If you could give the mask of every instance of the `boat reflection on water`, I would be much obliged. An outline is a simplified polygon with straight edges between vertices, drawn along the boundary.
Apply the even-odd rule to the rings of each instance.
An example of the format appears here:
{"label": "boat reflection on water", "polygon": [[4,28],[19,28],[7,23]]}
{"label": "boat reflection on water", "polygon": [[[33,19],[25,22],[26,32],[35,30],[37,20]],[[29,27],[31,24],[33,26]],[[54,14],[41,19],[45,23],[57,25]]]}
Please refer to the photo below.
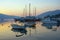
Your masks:
{"label": "boat reflection on water", "polygon": [[29,33],[31,37],[31,34],[32,30],[30,29],[35,29],[35,33],[36,31],[36,22],[26,22],[24,23],[27,29],[28,27],[29,29]]}
{"label": "boat reflection on water", "polygon": [[26,35],[28,30],[25,28],[30,28],[30,35],[31,33],[31,28],[33,29],[37,29],[36,28],[35,24],[36,26],[35,22],[31,23],[32,22],[28,22],[24,23],[26,25],[22,26],[17,24],[11,24],[12,28],[11,31],[15,32],[16,33],[21,33],[19,34],[20,35],[16,34],[16,37],[19,37],[24,35],[25,34]]}
{"label": "boat reflection on water", "polygon": [[34,22],[25,22],[23,26],[21,25],[15,24],[11,24],[12,28],[15,29],[26,29],[27,27],[30,28],[35,28],[36,27],[36,23]]}
{"label": "boat reflection on water", "polygon": [[47,23],[43,23],[42,26],[44,26],[48,29],[52,29],[52,25],[51,25]]}
{"label": "boat reflection on water", "polygon": [[16,36],[17,37],[19,37],[24,35],[25,34],[26,35],[27,34],[27,30],[26,30],[25,26],[22,26],[15,24],[10,25],[12,26],[12,27],[11,31],[19,33],[22,33],[18,35],[17,33]]}
{"label": "boat reflection on water", "polygon": [[45,22],[47,23],[42,23],[42,26],[46,27],[48,29],[52,29],[52,31],[57,31],[58,26],[57,25],[59,24],[52,22],[54,23],[48,22],[49,23]]}
{"label": "boat reflection on water", "polygon": [[[23,36],[25,34],[26,35],[27,34],[27,30],[25,29],[13,29],[13,28],[10,30],[16,33],[17,33],[16,36],[17,37]],[[20,33],[20,34],[19,35],[19,33]]]}

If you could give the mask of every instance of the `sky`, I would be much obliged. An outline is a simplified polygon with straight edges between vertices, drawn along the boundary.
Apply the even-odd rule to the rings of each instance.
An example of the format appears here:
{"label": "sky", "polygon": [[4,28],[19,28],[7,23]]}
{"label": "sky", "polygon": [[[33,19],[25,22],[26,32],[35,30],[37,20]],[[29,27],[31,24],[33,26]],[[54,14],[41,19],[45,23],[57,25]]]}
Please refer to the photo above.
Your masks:
{"label": "sky", "polygon": [[[36,8],[37,14],[38,14],[45,11],[48,11],[49,10],[50,11],[50,10],[59,10],[60,9],[60,0],[0,0],[0,13],[3,13],[3,14],[8,14],[8,15],[19,15],[22,16],[24,7],[25,8],[25,5],[26,5],[27,10],[28,10],[28,5],[29,5],[29,3],[31,3],[31,13],[33,13],[33,9]],[[27,12],[28,12],[28,11]]]}

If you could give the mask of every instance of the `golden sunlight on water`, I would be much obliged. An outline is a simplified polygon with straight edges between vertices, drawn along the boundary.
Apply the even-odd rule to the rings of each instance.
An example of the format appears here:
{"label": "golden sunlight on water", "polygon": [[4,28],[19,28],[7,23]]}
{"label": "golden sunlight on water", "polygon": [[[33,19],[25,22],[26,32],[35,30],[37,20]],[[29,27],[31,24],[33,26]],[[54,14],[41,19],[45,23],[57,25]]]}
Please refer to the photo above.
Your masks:
{"label": "golden sunlight on water", "polygon": [[[54,32],[54,31],[52,31],[52,29],[48,29],[41,25],[42,23],[41,22],[36,22],[36,28],[26,28],[27,31],[27,34],[24,35],[22,34],[22,35],[20,35],[21,37],[19,37],[17,38],[16,35],[18,35],[22,33],[20,31],[12,31],[12,27],[11,24],[18,24],[18,25],[22,25],[23,27],[24,23],[19,23],[18,21],[17,23],[14,22],[5,22],[5,23],[2,23],[0,24],[0,40],[25,40],[26,39],[27,40],[28,39],[28,40],[37,40],[37,37],[39,39],[42,38],[42,40],[45,40],[43,38],[46,38],[46,39],[51,38],[51,36],[55,38],[55,37],[59,37],[60,31],[59,31],[60,29],[58,29],[58,31],[56,32],[56,31]],[[49,37],[47,38],[47,37]],[[56,35],[57,34],[57,35]]]}
{"label": "golden sunlight on water", "polygon": [[3,23],[5,24],[0,24],[0,32],[7,31],[7,29],[11,29],[7,26],[11,26],[10,25],[9,23]]}

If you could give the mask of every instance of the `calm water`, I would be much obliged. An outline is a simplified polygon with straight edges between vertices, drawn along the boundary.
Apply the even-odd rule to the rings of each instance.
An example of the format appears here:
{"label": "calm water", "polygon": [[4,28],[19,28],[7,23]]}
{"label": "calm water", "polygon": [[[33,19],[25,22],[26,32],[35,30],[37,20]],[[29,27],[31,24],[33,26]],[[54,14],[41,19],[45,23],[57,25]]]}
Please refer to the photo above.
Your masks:
{"label": "calm water", "polygon": [[[40,25],[43,23],[39,22],[36,22],[36,28],[29,28],[27,27],[25,31],[27,31],[25,35],[25,33],[23,34],[19,31],[21,30],[15,30],[15,32],[12,28],[11,24],[16,24],[20,25],[25,23],[20,23],[16,22],[18,23],[12,22],[6,22],[1,24],[0,25],[0,40],[60,40],[60,27],[56,27],[56,26],[52,28],[54,29],[51,28],[49,29],[44,26]],[[20,35],[21,36],[16,36],[16,35]]]}

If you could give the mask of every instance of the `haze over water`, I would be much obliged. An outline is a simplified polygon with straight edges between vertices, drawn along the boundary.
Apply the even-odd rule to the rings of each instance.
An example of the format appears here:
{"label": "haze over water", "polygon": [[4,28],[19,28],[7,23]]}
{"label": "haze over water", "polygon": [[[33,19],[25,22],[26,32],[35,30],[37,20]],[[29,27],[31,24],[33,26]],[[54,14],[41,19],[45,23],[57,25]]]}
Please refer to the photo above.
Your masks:
{"label": "haze over water", "polygon": [[[31,3],[31,15],[33,13],[33,9],[36,8],[37,10],[37,15],[42,13],[43,12],[47,11],[60,9],[60,0],[0,0],[0,13],[11,15],[16,15],[23,16],[23,10],[25,7],[26,4],[27,6],[27,10],[28,10],[29,6],[28,8],[29,3]],[[27,12],[28,12],[28,11],[27,11]]]}
{"label": "haze over water", "polygon": [[[0,0],[0,40],[60,40],[60,0]],[[30,8],[31,6],[30,11],[29,10],[29,2],[31,4],[30,6]],[[25,8],[26,13],[22,11],[24,11],[24,10]],[[36,14],[35,16],[34,12],[35,10]],[[29,13],[30,12],[31,15],[30,17],[29,14]],[[22,16],[26,16],[27,17],[22,17]],[[36,10],[33,9],[36,8]]]}

